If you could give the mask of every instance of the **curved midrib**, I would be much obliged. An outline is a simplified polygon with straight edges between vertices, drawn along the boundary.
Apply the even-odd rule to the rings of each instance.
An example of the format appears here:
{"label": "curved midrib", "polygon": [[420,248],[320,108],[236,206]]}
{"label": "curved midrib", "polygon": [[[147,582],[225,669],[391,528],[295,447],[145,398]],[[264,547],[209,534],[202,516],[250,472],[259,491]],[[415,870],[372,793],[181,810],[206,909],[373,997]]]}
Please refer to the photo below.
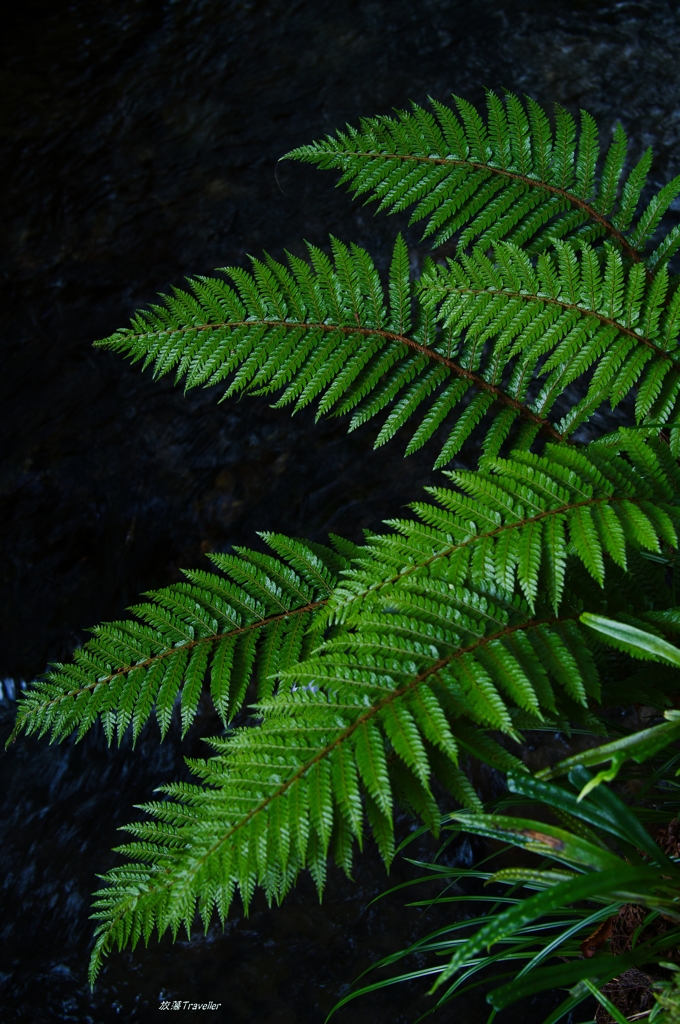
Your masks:
{"label": "curved midrib", "polygon": [[[359,325],[340,325],[296,320],[270,319],[261,318],[219,322],[209,324],[189,325],[176,329],[181,332],[198,331],[210,331],[248,327],[282,327],[290,329],[316,330],[347,335],[354,334],[365,337],[377,336],[403,345],[444,366],[457,376],[468,380],[480,391],[489,393],[501,404],[512,409],[539,427],[541,432],[559,442],[568,441],[566,434],[559,432],[547,418],[540,416],[523,403],[512,397],[500,387],[491,383],[448,357],[404,334],[375,327],[366,327]],[[658,357],[670,363],[675,369],[680,371],[680,363],[650,339],[623,324],[619,321],[589,307],[544,294],[505,288],[479,288],[442,283],[438,287],[447,292],[462,295],[504,295],[511,299],[518,299],[526,303],[536,302],[596,320],[600,325],[612,327],[620,333],[649,348]]]}
{"label": "curved midrib", "polygon": [[[512,626],[508,626],[467,646],[446,657],[439,660],[419,674],[406,685],[392,692],[357,718],[354,722],[339,733],[333,740],[297,769],[292,776],[279,786],[276,791],[265,798],[214,842],[211,846],[191,867],[191,876],[195,875],[212,855],[237,832],[243,828],[258,814],[283,794],[315,765],[348,739],[358,728],[375,717],[385,707],[404,696],[454,660],[472,652],[491,642],[520,631],[577,620],[580,613],[561,617],[553,616],[543,619],[534,619]],[[172,880],[159,887],[151,885],[145,890],[145,894],[172,886]],[[126,912],[122,908],[111,921],[112,928]],[[128,903],[136,902],[141,896],[135,894],[129,898]],[[170,869],[166,868],[164,873],[169,873]]]}
{"label": "curved midrib", "polygon": [[[533,523],[542,521],[553,516],[563,515],[575,509],[603,504],[612,504],[624,501],[636,504],[648,499],[629,496],[612,496],[604,495],[566,504],[542,511],[533,516],[501,525],[492,530],[481,533],[449,546],[425,559],[386,579],[377,581],[375,585],[353,595],[350,600],[336,606],[343,609],[373,592],[409,576],[415,572],[451,555],[461,549],[511,530],[520,529]],[[17,724],[18,728],[32,716],[60,703],[66,699],[77,697],[82,693],[93,690],[100,685],[104,685],[139,668],[147,668],[181,651],[192,649],[202,644],[210,644],[263,627],[273,622],[316,610],[329,604],[332,600],[332,596],[260,620],[228,632],[199,638],[176,647],[172,647],[143,661],[121,667],[108,676],[80,688],[75,688],[28,711]]]}
{"label": "curved midrib", "polygon": [[[290,329],[316,330],[368,337],[379,337],[402,344],[445,366],[455,375],[468,380],[479,390],[492,394],[499,403],[513,409],[523,417],[537,425],[544,434],[559,442],[565,442],[566,436],[558,431],[547,418],[541,417],[524,404],[513,398],[498,386],[490,383],[448,357],[443,355],[405,335],[379,328],[311,322],[277,319],[249,319],[243,320],[190,325],[174,329],[170,333],[176,333],[194,331],[213,331],[243,327],[282,327]],[[133,335],[140,337],[145,335],[129,330],[123,337]]]}
{"label": "curved midrib", "polygon": [[[466,167],[495,174],[520,183],[529,188],[535,188],[560,197],[580,210],[597,223],[618,243],[629,258],[636,263],[643,262],[643,257],[603,214],[596,210],[590,203],[564,188],[502,167],[465,159],[418,156],[409,154],[345,151],[335,149],[332,155],[349,158],[359,156],[371,159],[398,160],[405,162],[422,163],[441,166]],[[651,279],[651,273],[647,268],[647,274]]]}
{"label": "curved midrib", "polygon": [[513,529],[519,529],[533,523],[542,521],[552,516],[563,515],[574,509],[602,504],[613,504],[625,501],[636,504],[649,499],[626,496],[612,496],[604,495],[562,505],[513,522],[503,524],[493,530],[472,536],[467,540],[458,542],[386,579],[377,581],[374,587],[352,596],[350,600],[338,606],[343,609],[372,592],[394,583],[433,563],[477,542]]}
{"label": "curved midrib", "polygon": [[576,312],[581,316],[595,319],[603,325],[614,327],[621,334],[625,335],[650,348],[661,358],[670,362],[675,368],[680,369],[680,365],[672,355],[657,345],[650,339],[638,333],[632,328],[624,326],[621,322],[591,308],[540,293],[534,293],[526,291],[518,291],[506,288],[478,288],[447,284],[443,284],[438,287],[450,292],[463,295],[467,294],[476,295],[487,294],[491,296],[502,294],[512,298],[516,298],[528,303],[534,302],[555,306],[567,312]]}

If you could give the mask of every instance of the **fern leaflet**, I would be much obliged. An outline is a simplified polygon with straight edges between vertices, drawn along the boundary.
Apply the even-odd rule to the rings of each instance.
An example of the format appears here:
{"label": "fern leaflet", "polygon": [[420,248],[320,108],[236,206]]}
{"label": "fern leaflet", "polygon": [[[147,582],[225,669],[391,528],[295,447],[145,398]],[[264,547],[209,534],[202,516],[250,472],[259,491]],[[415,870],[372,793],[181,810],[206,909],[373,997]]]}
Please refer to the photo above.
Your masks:
{"label": "fern leaflet", "polygon": [[275,674],[295,663],[314,645],[316,615],[331,594],[339,570],[348,566],[348,560],[333,550],[274,534],[262,535],[279,558],[240,547],[235,555],[215,554],[208,556],[225,575],[196,570],[183,571],[188,580],[149,594],[150,601],[132,608],[138,619],[95,626],[93,639],[74,653],[73,663],[54,666],[44,681],[37,681],[20,698],[17,718],[9,743],[22,731],[42,735],[49,731],[52,740],[59,740],[77,728],[79,740],[100,716],[110,743],[115,730],[119,742],[131,723],[134,744],[154,707],[163,737],[167,733],[176,699],[180,700],[183,735],[194,720],[205,677],[209,676],[212,701],[224,723],[230,721],[241,707],[251,678],[256,680],[258,697],[271,695]]}
{"label": "fern leaflet", "polygon": [[[415,290],[409,281],[406,247],[400,237],[395,247],[389,279],[389,303],[367,252],[332,240],[334,263],[320,250],[310,247],[310,264],[289,256],[290,270],[272,260],[253,261],[253,275],[234,267],[229,272],[238,290],[215,278],[191,281],[192,294],[177,291],[166,305],[138,314],[131,329],[121,330],[101,343],[154,366],[156,376],[174,369],[177,379],[185,377],[187,387],[230,381],[226,397],[244,390],[262,395],[284,389],[277,406],[293,403],[295,411],[318,399],[319,414],[353,412],[350,431],[391,407],[375,445],[386,442],[429,401],[406,451],[420,448],[446,419],[458,416],[435,465],[444,465],[456,455],[481,420],[491,419],[484,451],[497,452],[516,423],[525,425],[515,438],[515,447],[528,448],[539,433],[550,440],[564,440],[607,400],[615,406],[636,386],[638,419],[656,422],[673,421],[680,392],[680,366],[675,352],[680,324],[680,289],[670,287],[665,267],[647,284],[641,265],[627,271],[618,252],[610,248],[601,261],[584,242],[580,258],[562,243],[533,264],[522,250],[507,242],[496,246],[496,264],[479,252],[443,268],[430,264]],[[547,417],[566,387],[591,377],[588,393],[555,425]]]}
{"label": "fern leaflet", "polygon": [[425,575],[457,584],[494,582],[501,588],[513,592],[516,580],[525,599],[534,608],[539,590],[557,613],[564,594],[566,558],[575,556],[597,583],[603,584],[608,563],[628,569],[628,549],[655,552],[677,547],[680,527],[680,472],[666,445],[653,438],[644,440],[637,431],[622,429],[606,443],[592,444],[583,453],[563,445],[549,445],[542,456],[521,452],[508,459],[484,459],[479,470],[459,470],[446,473],[459,490],[428,488],[438,504],[417,502],[412,505],[420,520],[389,520],[394,532],[386,535],[369,534],[350,567],[345,570],[321,616],[331,622],[353,623],[376,595],[387,602],[399,594],[399,588]]}
{"label": "fern leaflet", "polygon": [[[597,170],[600,147],[596,125],[590,115],[582,111],[580,135],[570,114],[556,104],[554,130],[542,108],[531,97],[523,101],[507,92],[504,103],[491,91],[487,92],[487,124],[471,104],[454,95],[458,112],[431,98],[431,112],[413,103],[411,110],[397,115],[362,119],[360,129],[351,128],[289,152],[284,159],[294,159],[341,171],[340,185],[347,184],[353,195],[379,201],[378,209],[396,212],[415,206],[410,222],[426,221],[424,236],[438,246],[458,232],[458,248],[461,252],[472,246],[483,250],[504,239],[535,253],[544,251],[557,240],[594,243],[604,239],[613,243],[626,259],[638,264],[665,211],[680,192],[680,176],[668,184],[640,211],[640,199],[653,158],[649,148],[626,178],[624,174],[627,140],[621,125],[617,125],[598,180]],[[677,232],[646,259],[650,272],[672,256],[680,244]]]}

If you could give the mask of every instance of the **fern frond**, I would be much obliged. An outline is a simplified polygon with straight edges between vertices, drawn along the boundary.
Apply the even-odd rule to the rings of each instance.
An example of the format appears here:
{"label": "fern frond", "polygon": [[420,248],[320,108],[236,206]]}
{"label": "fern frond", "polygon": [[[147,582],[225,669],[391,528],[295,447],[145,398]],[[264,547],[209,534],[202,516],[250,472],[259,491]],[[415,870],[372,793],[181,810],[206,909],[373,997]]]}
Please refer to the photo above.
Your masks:
{"label": "fern frond", "polygon": [[350,569],[345,570],[321,616],[331,622],[353,623],[363,614],[363,607],[378,595],[384,602],[396,601],[402,586],[426,576],[456,584],[492,582],[511,593],[517,584],[531,608],[535,607],[539,589],[557,614],[564,596],[566,556],[577,557],[597,584],[603,585],[607,564],[626,569],[630,550],[658,552],[666,545],[677,548],[680,525],[680,473],[665,444],[656,439],[641,439],[637,431],[622,429],[608,447],[593,445],[581,453],[563,445],[548,445],[544,454],[516,453],[511,459],[484,459],[480,470],[459,470],[446,473],[458,489],[427,488],[438,504],[412,503],[419,520],[393,520],[386,523],[395,531],[384,535],[370,534]]}
{"label": "fern frond", "polygon": [[[366,615],[358,628],[330,639],[319,652],[283,673],[281,691],[256,707],[263,724],[211,741],[217,756],[190,764],[204,785],[175,784],[161,787],[172,800],[144,806],[158,821],[127,827],[138,840],[120,851],[144,863],[114,869],[105,876],[107,886],[98,894],[95,917],[101,921],[92,967],[95,976],[102,956],[115,946],[167,929],[190,928],[197,899],[207,922],[211,905],[224,915],[237,888],[247,909],[255,884],[262,886],[270,900],[282,900],[301,869],[308,867],[322,889],[328,851],[339,849],[341,865],[348,867],[347,842],[333,842],[340,829],[349,842],[362,837],[364,811],[387,863],[393,848],[392,820],[395,791],[435,819],[429,779],[442,760],[454,772],[460,750],[471,751],[500,767],[522,770],[521,762],[483,733],[490,726],[516,736],[509,706],[521,706],[539,722],[553,683],[582,704],[597,694],[597,674],[575,609],[560,617],[529,615],[521,602],[504,594],[444,586],[423,598],[416,594],[395,613]],[[477,804],[459,777],[452,782],[467,804]],[[548,649],[548,670],[541,665]]]}
{"label": "fern frond", "polygon": [[[514,723],[518,715],[529,723],[583,718],[593,724],[587,705],[601,701],[598,642],[580,622],[583,606],[623,610],[638,623],[647,612],[648,598],[620,569],[608,574],[603,588],[582,585],[583,568],[573,561],[567,569],[568,585],[579,597],[565,595],[558,615],[543,605],[533,613],[520,596],[490,585],[464,586],[432,572],[422,572],[364,608],[353,625],[336,628],[314,653],[282,673],[279,691],[256,706],[262,723],[210,741],[216,756],[190,763],[202,785],[174,784],[161,789],[171,799],[143,807],[156,820],[126,827],[137,840],[119,851],[139,862],[110,870],[94,907],[100,924],[92,962],[93,979],[108,951],[158,931],[190,929],[197,904],[207,927],[213,907],[223,919],[237,890],[246,910],[256,885],[263,887],[269,900],[281,901],[302,869],[309,868],[321,892],[328,855],[349,871],[354,840],[361,843],[366,819],[387,865],[394,851],[393,822],[395,801],[410,808],[435,827],[437,819],[430,781],[436,775],[466,806],[480,807],[457,763],[462,753],[470,753],[504,771],[525,770],[518,760],[488,735],[491,728],[521,740]],[[631,454],[618,479],[635,478],[637,466],[650,463],[646,448],[638,461]],[[555,472],[561,486],[579,486],[576,474],[565,461]],[[598,467],[590,465],[590,487],[598,479]],[[673,611],[664,615],[677,630]]]}
{"label": "fern frond", "polygon": [[[317,649],[282,671],[278,691],[256,705],[261,724],[212,740],[215,757],[190,763],[203,785],[174,784],[162,788],[170,800],[144,806],[155,821],[128,826],[136,841],[119,850],[139,862],[109,871],[95,906],[99,926],[92,964],[93,980],[105,953],[156,931],[190,929],[197,906],[207,928],[213,908],[224,918],[237,890],[246,909],[258,884],[270,900],[281,901],[302,869],[308,868],[321,892],[329,854],[349,872],[354,840],[361,842],[366,820],[388,865],[394,851],[393,808],[397,800],[435,827],[437,816],[430,783],[434,774],[468,807],[477,804],[457,765],[463,751],[506,771],[522,765],[487,734],[490,728],[521,740],[515,722],[581,721],[597,726],[587,707],[602,700],[596,641],[579,620],[585,606],[648,627],[649,598],[626,565],[641,550],[675,544],[680,471],[663,443],[626,430],[584,453],[568,446],[554,446],[542,456],[521,454],[510,460],[489,460],[479,473],[452,473],[459,491],[439,491],[440,508],[425,506],[423,518],[438,517],[437,526],[399,523],[402,549],[374,543],[370,553],[390,569],[410,557],[414,567],[374,591],[372,600],[354,600],[357,611],[321,640],[322,614],[317,621]],[[511,534],[520,538],[514,555],[516,575],[505,575],[505,586],[490,582],[501,555],[492,546]],[[559,609],[550,609],[536,581],[561,558]],[[562,551],[543,547],[548,522],[562,523]],[[459,552],[438,550],[438,543],[458,537],[460,546],[472,551],[462,571]],[[471,514],[490,525],[491,544],[477,532]],[[240,575],[257,575],[249,562],[238,567]],[[658,609],[663,609],[662,583],[654,591]],[[355,568],[343,571],[351,583],[361,579]],[[538,546],[530,528],[541,522]],[[278,549],[290,550],[291,542],[279,538]],[[351,550],[364,572],[362,551]],[[437,532],[443,518],[449,532],[443,537]],[[529,589],[533,608],[520,593]],[[669,629],[678,628],[668,611]],[[583,510],[592,517],[584,527]]]}
{"label": "fern frond", "polygon": [[[191,281],[192,294],[177,291],[166,307],[137,314],[131,329],[120,331],[101,343],[154,366],[157,375],[174,369],[189,387],[229,380],[226,396],[245,391],[261,395],[283,390],[276,406],[292,404],[295,411],[316,400],[319,415],[352,413],[351,430],[389,409],[375,444],[381,445],[424,409],[406,450],[410,453],[421,447],[448,418],[454,422],[435,465],[448,464],[482,420],[488,433],[483,450],[497,453],[516,425],[523,424],[514,440],[515,448],[528,449],[538,433],[551,440],[565,440],[607,400],[614,407],[636,386],[638,419],[651,423],[674,421],[680,393],[680,364],[676,352],[680,321],[680,289],[670,286],[665,268],[647,283],[641,266],[625,269],[620,254],[610,247],[602,259],[584,242],[578,255],[560,241],[534,264],[520,248],[507,242],[496,245],[494,262],[479,251],[443,268],[430,263],[416,287],[409,281],[407,250],[401,237],[395,246],[386,292],[366,251],[332,240],[333,260],[311,246],[309,263],[289,256],[289,266],[254,260],[252,275],[236,267],[228,271],[237,290],[214,278]],[[555,425],[548,415],[569,385],[588,380],[587,394]]]}
{"label": "fern frond", "polygon": [[[621,255],[610,246],[601,258],[584,242],[578,255],[561,241],[551,251],[542,253],[534,264],[518,246],[506,242],[495,245],[495,263],[478,251],[457,261],[447,260],[447,267],[429,264],[419,282],[419,294],[425,308],[434,311],[449,333],[452,358],[467,366],[470,360],[488,383],[499,387],[520,405],[527,403],[537,418],[544,419],[569,386],[590,375],[588,391],[555,426],[557,433],[566,438],[607,400],[613,408],[637,387],[637,419],[661,425],[677,416],[680,387],[680,361],[677,354],[679,297],[677,286],[671,286],[665,267],[647,284],[642,267],[625,268]],[[540,382],[540,391],[529,401],[535,380]]]}
{"label": "fern frond", "polygon": [[333,261],[317,248],[309,246],[309,263],[289,255],[287,268],[267,257],[265,263],[254,259],[252,275],[237,267],[226,270],[237,289],[218,279],[199,278],[190,282],[191,293],[178,291],[165,304],[137,314],[131,326],[98,343],[153,367],[156,376],[175,369],[176,379],[185,378],[186,388],[229,381],[225,397],[244,391],[261,395],[283,390],[276,407],[292,404],[294,412],[317,400],[319,415],[353,413],[350,431],[391,406],[375,445],[386,443],[429,399],[433,399],[408,448],[413,451],[428,440],[442,421],[460,407],[468,392],[478,393],[464,411],[439,460],[446,461],[456,453],[471,430],[493,404],[496,412],[505,410],[556,440],[561,436],[548,421],[531,410],[525,402],[507,394],[502,384],[478,372],[478,358],[465,349],[454,359],[451,332],[438,326],[436,310],[419,302],[409,275],[408,253],[402,237],[397,238],[386,290],[382,286],[373,262],[365,251],[331,238]]}
{"label": "fern frond", "polygon": [[9,743],[22,731],[60,739],[77,729],[78,740],[101,717],[109,743],[116,730],[119,743],[130,724],[134,744],[154,708],[163,737],[168,731],[176,701],[180,700],[183,735],[194,720],[205,680],[209,677],[212,700],[223,722],[230,721],[242,705],[250,680],[256,678],[258,697],[271,695],[276,675],[298,661],[315,643],[315,618],[333,590],[339,570],[350,565],[346,558],[330,549],[274,534],[261,535],[280,558],[238,547],[236,555],[214,554],[209,556],[224,575],[197,570],[184,570],[188,582],[178,583],[146,595],[152,600],[132,608],[138,619],[99,625],[93,629],[94,638],[74,653],[73,664],[56,664],[43,680],[38,680],[20,696],[17,718]]}
{"label": "fern frond", "polygon": [[[378,201],[378,210],[397,212],[415,206],[410,222],[426,221],[424,237],[431,237],[436,247],[457,233],[460,252],[472,246],[483,250],[502,240],[512,241],[535,253],[544,251],[557,240],[611,242],[628,261],[641,262],[646,245],[674,198],[680,193],[680,176],[668,184],[640,211],[640,198],[653,157],[649,149],[626,178],[624,171],[627,143],[623,129],[617,125],[598,180],[596,172],[600,147],[595,121],[582,111],[580,134],[570,114],[556,105],[554,131],[541,107],[529,97],[525,102],[508,92],[504,103],[491,90],[487,93],[487,123],[470,103],[454,95],[458,112],[431,98],[431,112],[413,103],[410,111],[363,120],[359,129],[351,128],[289,152],[283,159],[295,159],[342,172],[338,185],[347,185],[352,195]],[[650,273],[677,249],[675,241],[659,248],[648,261]]]}
{"label": "fern frond", "polygon": [[678,547],[680,474],[663,443],[622,429],[616,446],[593,446],[582,454],[563,446],[549,446],[544,455],[517,454],[511,459],[486,460],[482,470],[448,473],[458,490],[429,489],[439,504],[414,503],[420,521],[393,521],[394,534],[368,536],[364,547],[355,549],[352,568],[342,554],[279,535],[262,535],[279,558],[241,548],[237,555],[210,556],[227,577],[196,570],[186,571],[188,581],[151,594],[153,600],[134,609],[139,620],[96,626],[94,639],[74,655],[74,664],[59,666],[21,696],[13,739],[21,730],[58,739],[77,729],[79,739],[100,716],[110,741],[116,730],[119,742],[131,723],[134,742],[154,709],[164,736],[168,730],[176,701],[180,698],[183,733],[190,727],[207,677],[215,707],[226,722],[242,705],[249,681],[254,677],[260,699],[270,695],[276,678],[306,657],[329,623],[355,623],[377,595],[386,604],[403,601],[403,588],[415,585],[422,576],[459,585],[492,583],[511,594],[517,585],[532,609],[540,591],[547,592],[556,615],[562,602],[568,550],[577,557],[596,582],[603,584],[608,560],[625,570],[629,550],[661,551],[664,546]]}
{"label": "fern frond", "polygon": [[[14,732],[81,737],[100,718],[109,742],[131,730],[134,743],[154,710],[164,737],[176,713],[186,735],[207,686],[226,731],[210,741],[213,757],[188,762],[198,782],[163,785],[163,798],[142,806],[149,818],[126,827],[133,840],[118,849],[132,861],[107,872],[95,904],[96,934],[90,978],[110,950],[192,926],[197,910],[207,931],[215,909],[223,922],[237,893],[246,913],[258,885],[271,903],[283,899],[302,870],[309,870],[321,895],[329,857],[350,874],[354,847],[369,829],[388,868],[395,852],[394,807],[405,807],[436,833],[440,826],[434,777],[464,806],[478,812],[482,805],[464,771],[467,755],[505,772],[527,772],[509,746],[523,741],[520,729],[580,725],[602,733],[598,708],[630,699],[661,707],[677,689],[677,648],[664,640],[680,628],[673,587],[680,522],[680,283],[669,276],[668,262],[680,247],[678,228],[658,241],[660,220],[680,191],[678,176],[641,208],[651,150],[626,174],[627,139],[619,125],[603,158],[595,121],[584,111],[579,124],[558,105],[552,124],[536,101],[488,92],[486,118],[466,101],[376,118],[287,156],[342,171],[340,183],[392,213],[410,208],[436,246],[456,237],[456,259],[426,263],[421,280],[412,282],[407,244],[398,236],[384,282],[367,251],[331,237],[329,253],[310,244],[306,261],[288,253],[285,265],[267,256],[223,271],[227,279],[198,277],[99,343],[191,387],[223,384],[226,394],[278,395],[276,407],[317,405],[318,415],[351,415],[350,431],[382,414],[376,447],[409,426],[408,454],[448,426],[435,466],[449,464],[473,435],[482,442],[478,469],[449,471],[450,487],[428,488],[434,502],[414,502],[415,518],[389,520],[390,533],[368,534],[363,547],[332,537],[334,549],[276,534],[262,534],[270,552],[242,549],[210,556],[218,572],[186,571],[184,581],[151,593],[129,620],[97,626],[85,647],[21,695]],[[571,436],[607,402],[613,408],[633,396],[637,424],[583,446]],[[650,684],[633,661],[642,639],[668,656]],[[254,694],[257,724],[227,730],[249,693]],[[598,622],[620,641],[606,646],[592,625]]]}

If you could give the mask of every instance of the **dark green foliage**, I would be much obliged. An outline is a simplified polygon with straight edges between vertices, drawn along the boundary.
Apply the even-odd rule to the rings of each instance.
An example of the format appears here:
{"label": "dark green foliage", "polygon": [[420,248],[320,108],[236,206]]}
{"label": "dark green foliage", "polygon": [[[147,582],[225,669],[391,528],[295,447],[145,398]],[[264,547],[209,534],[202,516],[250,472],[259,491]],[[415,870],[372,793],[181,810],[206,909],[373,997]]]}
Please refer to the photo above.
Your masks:
{"label": "dark green foliage", "polygon": [[[96,900],[97,938],[91,965],[93,981],[107,952],[184,926],[190,934],[197,909],[207,930],[214,909],[223,922],[237,893],[246,911],[257,885],[279,902],[307,867],[322,893],[328,856],[349,873],[356,844],[370,831],[387,865],[394,855],[394,807],[402,805],[436,833],[441,824],[434,779],[468,810],[456,826],[514,842],[550,857],[561,842],[560,867],[492,878],[527,889],[491,920],[474,919],[479,935],[451,941],[456,951],[443,979],[496,961],[481,951],[489,942],[511,943],[499,959],[524,961],[522,986],[495,992],[495,1006],[550,985],[580,985],[586,995],[639,955],[588,967],[574,962],[575,936],[622,902],[624,881],[647,907],[670,909],[678,869],[661,856],[635,816],[599,785],[614,778],[627,758],[645,760],[677,730],[609,741],[599,753],[611,766],[581,783],[581,797],[529,775],[520,757],[524,729],[581,727],[604,736],[611,727],[603,709],[636,701],[661,710],[677,699],[680,617],[676,596],[680,510],[680,289],[667,264],[680,246],[680,230],[657,239],[662,216],[680,190],[680,177],[641,205],[651,152],[627,172],[625,135],[619,126],[603,159],[594,121],[582,112],[580,134],[569,114],[557,107],[553,126],[536,102],[488,93],[486,121],[466,102],[377,119],[288,155],[342,171],[341,182],[392,211],[412,207],[426,234],[456,257],[428,259],[419,280],[412,281],[407,246],[399,235],[384,283],[367,251],[331,238],[331,255],[309,245],[309,259],[252,259],[252,272],[230,267],[222,278],[197,278],[100,343],[191,387],[225,383],[225,398],[245,392],[278,396],[277,406],[318,404],[318,414],[351,415],[350,430],[384,412],[378,446],[409,424],[408,455],[444,429],[436,466],[450,465],[463,448],[482,445],[477,468],[448,470],[448,486],[430,487],[431,502],[413,502],[415,518],[391,520],[388,534],[367,534],[361,546],[333,537],[333,548],[264,534],[274,556],[247,550],[210,556],[221,573],[186,572],[187,581],[153,593],[131,621],[98,626],[86,647],[31,688],[21,700],[15,731],[81,736],[100,717],[108,737],[138,734],[154,708],[164,736],[178,703],[184,733],[194,720],[202,692],[209,690],[226,729],[210,742],[214,756],[191,762],[197,784],[167,784],[121,851],[133,861],[108,871]],[[470,755],[511,776],[517,793],[568,805],[568,825],[542,846],[506,816],[487,818],[464,770]],[[548,946],[533,939],[536,920],[566,913]],[[607,433],[606,407],[633,411],[635,423]],[[247,726],[229,727],[251,684],[253,718]],[[568,960],[557,970],[543,964],[558,946]],[[642,658],[662,659],[651,676]]]}
{"label": "dark green foliage", "polygon": [[229,381],[225,398],[245,390],[259,395],[284,390],[276,405],[294,404],[293,412],[318,399],[319,415],[330,412],[337,416],[352,411],[350,431],[390,407],[375,445],[385,443],[434,395],[407,449],[411,452],[422,445],[445,419],[475,392],[439,459],[448,462],[483,415],[490,410],[500,413],[501,443],[516,418],[529,428],[528,440],[541,430],[554,437],[561,437],[546,420],[479,373],[474,358],[452,352],[452,330],[438,327],[439,315],[429,290],[427,306],[419,301],[410,278],[406,245],[398,238],[389,272],[389,303],[374,265],[366,251],[331,239],[334,261],[310,245],[310,264],[289,255],[289,269],[267,257],[264,263],[254,259],[252,276],[237,267],[226,270],[236,285],[236,291],[219,279],[191,280],[192,293],[178,291],[165,304],[137,314],[130,329],[122,329],[100,343],[153,367],[157,376],[172,370],[191,387]]}
{"label": "dark green foliage", "polygon": [[[535,377],[541,379],[540,390],[528,406],[542,422],[569,386],[588,373],[591,384],[582,399],[571,407],[554,429],[567,438],[607,400],[613,409],[636,387],[636,419],[661,425],[673,419],[680,385],[680,364],[674,354],[680,329],[680,291],[669,288],[665,266],[648,283],[643,265],[635,264],[626,272],[621,254],[609,247],[599,254],[583,242],[578,253],[562,241],[532,262],[524,251],[509,243],[495,245],[493,261],[479,251],[456,262],[449,259],[447,269],[433,266],[421,279],[421,298],[427,307],[438,305],[438,317],[452,333],[452,355],[470,369],[479,370],[492,386],[510,377],[504,389],[511,401],[526,404]],[[496,450],[502,437],[491,443]]]}
{"label": "dark green foliage", "polygon": [[[440,880],[448,884],[441,896],[414,904],[478,902],[479,916],[457,922],[417,941],[412,947],[392,955],[375,966],[389,966],[412,954],[437,953],[439,965],[364,986],[341,1001],[338,1007],[364,993],[422,975],[436,978],[430,994],[437,994],[437,1007],[483,982],[492,989],[486,997],[495,1012],[541,991],[563,988],[566,998],[543,1024],[556,1024],[593,993],[602,1002],[598,988],[630,967],[653,964],[670,955],[680,940],[680,866],[663,852],[645,826],[646,820],[667,821],[677,809],[678,784],[674,779],[677,754],[668,760],[668,748],[680,735],[680,714],[669,712],[670,722],[617,740],[618,768],[629,756],[640,764],[654,757],[653,780],[664,787],[656,791],[656,808],[631,808],[583,767],[610,759],[613,743],[569,759],[544,776],[569,774],[570,787],[560,787],[523,775],[508,775],[509,790],[522,805],[522,816],[508,814],[514,798],[506,798],[497,812],[486,814],[455,813],[442,821],[449,842],[462,830],[495,840],[496,848],[490,859],[503,858],[511,845],[534,858],[520,867],[457,869],[438,864],[422,866],[427,872],[418,882]],[[608,951],[608,937],[619,909],[632,905],[643,909],[644,928],[666,921],[665,928],[638,929],[628,952]],[[495,887],[495,895],[458,895],[459,883],[478,878]],[[525,817],[528,803],[539,815],[538,819]],[[483,902],[493,904],[486,913]],[[509,982],[507,965],[513,966]]]}

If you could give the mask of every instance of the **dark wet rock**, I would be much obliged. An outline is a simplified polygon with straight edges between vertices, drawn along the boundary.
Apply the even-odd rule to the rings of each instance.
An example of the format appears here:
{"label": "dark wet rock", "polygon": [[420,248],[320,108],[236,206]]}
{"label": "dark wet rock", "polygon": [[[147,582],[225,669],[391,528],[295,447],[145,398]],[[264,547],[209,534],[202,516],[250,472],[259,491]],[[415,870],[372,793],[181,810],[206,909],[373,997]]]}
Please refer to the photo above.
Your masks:
{"label": "dark wet rock", "polygon": [[[303,251],[303,239],[323,245],[329,232],[369,247],[384,270],[396,229],[405,229],[416,260],[421,250],[404,218],[380,218],[333,187],[333,176],[277,159],[288,149],[358,117],[457,92],[479,102],[487,85],[591,110],[607,133],[619,116],[630,135],[634,155],[651,142],[657,153],[652,176],[658,186],[679,170],[680,30],[676,3],[555,1],[550,4],[488,0],[228,2],[189,0],[52,3],[28,0],[5,14],[0,122],[4,150],[2,239],[3,313],[0,611],[0,676],[26,680],[85,639],[84,628],[122,613],[140,591],[175,580],[181,566],[198,565],[205,551],[256,542],[255,531],[273,529],[322,539],[329,529],[354,537],[398,511],[433,479],[431,448],[403,462],[403,440],[372,452],[375,429],[347,436],[341,420],[314,425],[312,412],[292,419],[260,399],[218,404],[215,390],[183,395],[168,381],[157,382],[89,344],[124,323],[134,309],[189,274],[246,261],[246,253]],[[335,875],[322,908],[306,881],[279,912],[258,905],[250,919],[173,948],[166,939],[145,952],[112,957],[93,997],[86,988],[84,968],[89,942],[88,900],[99,872],[112,865],[117,829],[159,782],[184,773],[182,754],[202,752],[196,729],[183,745],[175,734],[159,747],[153,727],[132,750],[109,751],[96,730],[78,746],[22,740],[2,759],[2,1008],[6,1020],[146,1021],[161,997],[222,1001],[217,1019],[283,1024],[321,1021],[345,985],[378,956],[409,941],[424,922],[394,897],[389,910],[364,909],[385,879],[373,853],[360,862],[356,887]],[[424,1006],[421,985],[352,1006],[338,1021],[412,1021]],[[472,1024],[486,1013],[463,1005],[455,1012]],[[7,699],[0,706],[6,732],[13,712]]]}

